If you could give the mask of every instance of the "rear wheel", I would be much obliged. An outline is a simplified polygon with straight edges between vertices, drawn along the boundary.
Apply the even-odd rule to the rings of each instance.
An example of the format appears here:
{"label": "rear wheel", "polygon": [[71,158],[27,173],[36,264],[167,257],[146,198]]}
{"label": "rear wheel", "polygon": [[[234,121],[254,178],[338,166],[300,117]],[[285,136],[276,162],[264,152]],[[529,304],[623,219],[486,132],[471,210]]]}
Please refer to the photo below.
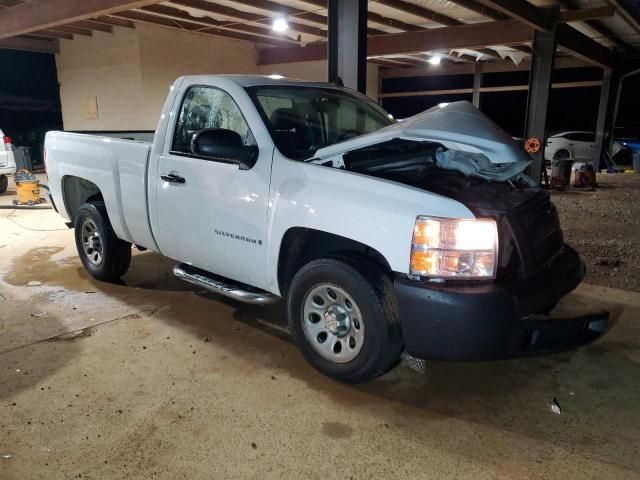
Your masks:
{"label": "rear wheel", "polygon": [[131,257],[131,244],[121,240],[115,234],[109,221],[104,203],[96,201],[82,205],[75,216],[74,222],[76,246],[81,260],[85,268],[94,278],[104,281],[113,281],[117,280],[126,273],[130,265]]}
{"label": "rear wheel", "polygon": [[6,191],[8,187],[8,177],[5,175],[0,175],[0,194],[4,194]]}
{"label": "rear wheel", "polygon": [[554,155],[554,160],[570,160],[571,158],[571,154],[568,150],[564,149],[559,149]]}
{"label": "rear wheel", "polygon": [[294,277],[289,290],[288,301],[288,316],[290,329],[302,353],[313,366],[323,373],[338,380],[353,383],[367,382],[383,374],[397,362],[402,348],[402,341],[395,297],[391,280],[377,267],[362,261],[354,261],[347,259],[325,258],[313,261],[303,267]]}

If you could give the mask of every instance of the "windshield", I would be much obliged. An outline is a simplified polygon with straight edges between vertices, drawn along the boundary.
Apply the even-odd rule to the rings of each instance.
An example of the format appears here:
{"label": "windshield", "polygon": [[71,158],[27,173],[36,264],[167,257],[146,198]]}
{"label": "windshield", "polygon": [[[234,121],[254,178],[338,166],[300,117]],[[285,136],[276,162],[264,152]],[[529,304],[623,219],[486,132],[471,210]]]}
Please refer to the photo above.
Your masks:
{"label": "windshield", "polygon": [[311,158],[318,149],[362,135],[373,132],[394,122],[391,116],[366,96],[343,89],[286,85],[288,86],[256,86],[247,89],[265,122],[279,151],[290,158],[300,160]]}

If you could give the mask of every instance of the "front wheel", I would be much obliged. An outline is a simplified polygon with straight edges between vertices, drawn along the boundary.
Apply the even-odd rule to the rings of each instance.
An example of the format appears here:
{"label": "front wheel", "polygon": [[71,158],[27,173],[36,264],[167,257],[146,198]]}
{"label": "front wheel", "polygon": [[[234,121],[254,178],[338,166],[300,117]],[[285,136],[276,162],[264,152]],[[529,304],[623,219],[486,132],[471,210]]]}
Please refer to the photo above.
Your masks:
{"label": "front wheel", "polygon": [[396,302],[392,282],[379,268],[364,261],[352,261],[348,259],[324,258],[307,263],[293,278],[288,295],[288,317],[290,329],[298,346],[305,357],[316,369],[335,379],[351,383],[359,383],[371,380],[383,374],[397,362],[402,348],[402,340]]}
{"label": "front wheel", "polygon": [[96,201],[82,205],[75,216],[74,223],[76,244],[79,256],[86,270],[96,279],[109,282],[117,280],[125,274],[129,268],[131,260],[131,244],[118,238],[112,228],[103,202]]}

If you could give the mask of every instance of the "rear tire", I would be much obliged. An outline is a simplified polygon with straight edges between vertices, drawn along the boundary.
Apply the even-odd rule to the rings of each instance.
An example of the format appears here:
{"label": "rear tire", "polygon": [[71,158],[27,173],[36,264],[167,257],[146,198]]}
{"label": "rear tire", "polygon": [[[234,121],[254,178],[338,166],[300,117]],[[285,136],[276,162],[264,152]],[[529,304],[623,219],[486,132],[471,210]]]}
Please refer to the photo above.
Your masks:
{"label": "rear tire", "polygon": [[570,160],[572,157],[571,153],[566,149],[560,149],[554,154],[553,159],[556,160]]}
{"label": "rear tire", "polygon": [[74,219],[75,239],[79,256],[86,270],[95,278],[102,281],[112,282],[118,280],[128,271],[131,260],[131,243],[118,239],[109,221],[104,202],[96,201],[81,206]]}
{"label": "rear tire", "polygon": [[397,304],[391,280],[378,267],[363,260],[340,258],[323,258],[308,263],[295,275],[290,286],[287,305],[289,328],[299,348],[307,360],[319,371],[332,378],[349,383],[360,383],[372,380],[388,371],[397,362],[403,347]]}
{"label": "rear tire", "polygon": [[7,191],[8,187],[8,177],[5,175],[0,175],[0,195],[5,193]]}

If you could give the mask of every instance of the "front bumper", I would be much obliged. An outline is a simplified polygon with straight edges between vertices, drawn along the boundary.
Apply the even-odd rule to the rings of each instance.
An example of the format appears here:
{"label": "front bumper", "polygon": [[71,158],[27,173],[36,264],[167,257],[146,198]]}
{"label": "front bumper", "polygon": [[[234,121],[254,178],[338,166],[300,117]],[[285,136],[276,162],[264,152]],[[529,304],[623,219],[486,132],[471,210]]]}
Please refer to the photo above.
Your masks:
{"label": "front bumper", "polygon": [[604,331],[608,318],[608,312],[581,312],[573,316],[558,318],[540,313],[552,309],[559,300],[575,288],[583,279],[586,271],[584,264],[577,253],[566,244],[563,253],[555,259],[548,269],[520,284],[507,286],[494,283],[470,284],[443,284],[421,283],[398,277],[395,282],[395,287],[406,350],[415,357],[460,360],[491,360],[569,348],[590,342]]}

